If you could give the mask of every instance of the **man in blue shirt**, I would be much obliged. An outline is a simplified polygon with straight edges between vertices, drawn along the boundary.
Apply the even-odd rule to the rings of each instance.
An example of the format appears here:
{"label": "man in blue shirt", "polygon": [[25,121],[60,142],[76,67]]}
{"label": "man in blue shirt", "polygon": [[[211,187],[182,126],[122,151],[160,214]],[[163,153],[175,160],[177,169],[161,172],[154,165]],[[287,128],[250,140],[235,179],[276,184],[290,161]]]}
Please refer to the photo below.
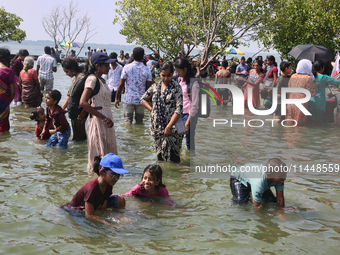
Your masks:
{"label": "man in blue shirt", "polygon": [[[240,61],[240,64],[237,66],[235,74],[242,78],[247,79],[248,77],[248,72],[250,68],[248,64],[245,63],[245,57],[242,57]],[[242,81],[238,80],[239,85],[242,86],[244,85],[245,81]]]}
{"label": "man in blue shirt", "polygon": [[[232,200],[238,204],[242,204],[247,203],[250,199],[250,193],[251,191],[252,201],[256,208],[260,208],[262,200],[266,202],[277,203],[281,207],[285,206],[283,190],[284,188],[284,181],[286,178],[287,168],[284,162],[276,158],[274,158],[269,160],[265,166],[257,164],[246,164],[245,166],[241,166],[237,171],[231,174],[230,181],[230,185],[233,196]],[[270,187],[274,186],[276,190],[276,198],[270,188]]]}

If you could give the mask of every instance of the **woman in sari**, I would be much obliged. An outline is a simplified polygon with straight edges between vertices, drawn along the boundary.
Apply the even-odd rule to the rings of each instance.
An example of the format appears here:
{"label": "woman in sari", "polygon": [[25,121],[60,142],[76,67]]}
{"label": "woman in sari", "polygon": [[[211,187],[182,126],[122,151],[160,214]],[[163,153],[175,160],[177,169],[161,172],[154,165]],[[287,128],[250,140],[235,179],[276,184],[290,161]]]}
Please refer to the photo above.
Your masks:
{"label": "woman in sari", "polygon": [[255,60],[255,63],[253,64],[253,68],[255,68],[250,71],[248,78],[248,80],[243,78],[239,78],[239,80],[243,80],[247,83],[242,87],[242,91],[245,87],[244,94],[244,108],[248,110],[248,102],[247,104],[248,96],[248,89],[251,88],[252,90],[252,103],[254,108],[257,109],[257,108],[259,104],[259,86],[260,84],[263,80],[265,76],[262,71],[262,61],[260,60]]}
{"label": "woman in sari", "polygon": [[323,74],[325,69],[325,65],[324,61],[320,60],[315,62],[313,66],[314,68],[314,72],[315,78],[314,82],[316,90],[316,95],[312,97],[308,103],[308,110],[312,115],[308,117],[308,120],[311,120],[315,125],[319,125],[327,122],[326,115],[326,98],[325,94],[328,84],[340,86],[340,80],[332,78],[330,76]]}
{"label": "woman in sari", "polygon": [[9,131],[10,127],[9,120],[10,107],[9,106],[14,97],[15,93],[15,84],[16,80],[14,71],[8,67],[10,64],[11,58],[10,51],[4,48],[0,48],[0,133],[7,131]]}
{"label": "woman in sari", "polygon": [[31,57],[26,57],[24,61],[24,67],[22,71],[20,72],[19,83],[20,88],[21,86],[22,96],[22,102],[25,104],[25,108],[36,107],[40,106],[42,101],[42,95],[40,89],[40,85],[37,72],[33,69],[34,63],[34,59]]}
{"label": "woman in sari", "polygon": [[[310,60],[304,59],[300,60],[297,66],[296,73],[292,75],[289,81],[288,88],[302,88],[306,89],[310,91],[312,98],[316,93],[313,82],[314,77],[312,73],[312,63]],[[286,120],[295,120],[298,126],[304,126],[307,122],[307,116],[302,113],[300,109],[294,104],[287,104]],[[295,92],[289,94],[289,99],[298,99],[305,98],[305,93],[300,93]],[[308,109],[308,102],[301,105]],[[287,121],[287,123],[294,124],[293,121]]]}
{"label": "woman in sari", "polygon": [[267,63],[267,70],[263,81],[264,85],[263,89],[265,89],[268,91],[270,99],[271,97],[272,99],[272,90],[276,85],[276,81],[278,77],[278,73],[277,64],[275,61],[275,57],[271,55],[269,57],[268,55],[266,59]]}
{"label": "woman in sari", "polygon": [[11,63],[11,68],[15,73],[16,79],[15,94],[13,102],[17,105],[21,105],[22,104],[22,100],[21,96],[22,92],[20,89],[19,80],[21,70],[22,72],[23,66],[23,62],[25,59],[29,54],[29,52],[25,49],[21,49],[12,60]]}

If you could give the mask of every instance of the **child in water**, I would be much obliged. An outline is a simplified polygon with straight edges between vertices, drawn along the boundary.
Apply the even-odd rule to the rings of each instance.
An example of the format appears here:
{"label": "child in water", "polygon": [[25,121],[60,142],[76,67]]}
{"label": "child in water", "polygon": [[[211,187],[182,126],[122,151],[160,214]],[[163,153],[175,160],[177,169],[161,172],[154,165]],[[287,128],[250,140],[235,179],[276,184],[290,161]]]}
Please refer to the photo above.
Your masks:
{"label": "child in water", "polygon": [[[51,135],[49,132],[45,132],[44,136],[41,138],[40,136],[41,134],[45,123],[46,117],[45,113],[43,108],[39,106],[40,107],[35,108],[31,113],[30,118],[32,120],[38,121],[37,122],[35,130],[35,134],[38,140],[45,140],[49,139]],[[47,129],[53,129],[53,124],[51,121]]]}
{"label": "child in water", "polygon": [[[240,204],[248,203],[251,191],[252,201],[256,208],[260,208],[262,200],[272,203],[277,203],[281,207],[285,207],[284,194],[283,195],[284,183],[287,171],[285,163],[276,158],[272,158],[267,162],[266,167],[258,164],[247,164],[241,167],[235,172],[231,174],[230,181],[230,186],[233,197],[232,199],[235,203]],[[276,190],[276,198],[270,188],[270,187],[274,186]]]}
{"label": "child in water", "polygon": [[268,91],[264,89],[262,91],[261,89],[260,95],[261,93],[261,97],[264,101],[264,105],[266,109],[267,109],[271,108],[272,104],[272,102],[270,98],[269,97]]}
{"label": "child in water", "polygon": [[[46,132],[50,132],[51,136],[46,142],[46,146],[54,146],[59,142],[59,147],[64,149],[68,148],[68,142],[71,132],[69,124],[65,116],[65,111],[58,104],[61,98],[61,93],[57,90],[47,91],[45,98],[45,103],[47,107],[47,115],[43,129],[42,133],[41,133],[40,137],[43,138]],[[56,129],[50,129],[48,128],[53,118]]]}
{"label": "child in water", "polygon": [[106,221],[95,216],[94,215],[95,210],[98,209],[105,211],[108,206],[108,202],[109,198],[115,201],[115,206],[111,206],[114,207],[121,208],[125,207],[125,200],[123,196],[119,195],[114,195],[110,197],[112,193],[112,188],[116,183],[119,179],[120,175],[128,173],[128,171],[124,169],[120,157],[112,153],[110,153],[101,158],[97,156],[94,160],[94,164],[93,168],[99,177],[96,178],[88,182],[76,193],[71,201],[60,208],[67,210],[76,210],[85,211],[85,215],[89,218],[102,223],[109,225]]}
{"label": "child in water", "polygon": [[162,182],[162,170],[160,166],[155,164],[151,164],[153,165],[148,165],[144,170],[142,177],[142,182],[133,187],[130,191],[125,193],[123,196],[132,196],[137,195],[135,196],[154,197],[164,197],[167,201],[167,202],[175,207],[175,203],[171,198],[166,187]]}

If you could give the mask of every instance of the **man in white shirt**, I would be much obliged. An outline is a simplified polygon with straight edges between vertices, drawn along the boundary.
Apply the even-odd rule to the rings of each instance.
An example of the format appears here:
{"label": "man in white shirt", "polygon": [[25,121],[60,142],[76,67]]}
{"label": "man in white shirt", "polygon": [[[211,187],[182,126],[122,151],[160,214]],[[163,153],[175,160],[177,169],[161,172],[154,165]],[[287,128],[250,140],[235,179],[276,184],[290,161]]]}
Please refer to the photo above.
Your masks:
{"label": "man in white shirt", "polygon": [[37,62],[37,71],[41,89],[43,91],[46,85],[46,91],[54,90],[53,89],[53,82],[54,78],[53,76],[53,72],[57,72],[57,64],[56,59],[51,56],[51,48],[47,45],[44,49],[45,54],[41,56],[38,57]]}
{"label": "man in white shirt", "polygon": [[[109,55],[110,58],[115,60],[116,61],[111,63],[109,72],[107,75],[103,74],[102,77],[103,78],[107,81],[106,82],[112,93],[111,96],[111,102],[115,102],[116,94],[116,92],[118,88],[118,83],[119,85],[121,75],[123,68],[118,62],[117,59],[117,53],[113,52]],[[119,103],[121,100],[121,94],[118,99],[119,99]]]}

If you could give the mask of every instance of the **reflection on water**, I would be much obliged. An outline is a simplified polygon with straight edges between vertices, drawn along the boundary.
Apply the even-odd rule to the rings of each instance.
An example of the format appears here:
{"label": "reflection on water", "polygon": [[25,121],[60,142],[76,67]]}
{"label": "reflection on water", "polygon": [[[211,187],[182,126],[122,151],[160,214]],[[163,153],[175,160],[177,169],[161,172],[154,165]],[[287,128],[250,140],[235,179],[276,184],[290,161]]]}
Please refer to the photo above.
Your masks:
{"label": "reflection on water", "polygon": [[[164,172],[163,180],[177,205],[173,207],[161,201],[127,198],[126,209],[95,213],[111,223],[111,228],[84,218],[83,214],[73,215],[57,209],[68,202],[83,184],[96,177],[86,173],[87,155],[87,142],[69,142],[69,149],[46,148],[43,142],[36,141],[34,133],[35,122],[29,119],[30,110],[22,107],[11,107],[11,132],[0,136],[0,218],[1,222],[0,231],[1,253],[8,254],[86,253],[99,254],[114,252],[129,254],[133,253],[200,254],[234,254],[317,253],[336,254],[340,238],[340,187],[339,173],[289,173],[285,186],[286,208],[282,215],[275,206],[267,205],[258,214],[251,205],[237,206],[232,204],[228,178],[224,175],[209,175],[202,178],[190,172],[190,155],[183,146],[181,153],[182,163],[159,162]],[[192,157],[192,164],[227,164],[239,166],[248,162],[262,163],[273,157],[280,157],[288,164],[340,163],[340,158],[337,142],[340,136],[338,129],[330,126],[289,128],[265,126],[261,128],[220,126],[213,127],[211,122],[199,119],[196,137],[197,151]],[[124,165],[131,173],[121,178],[114,188],[114,193],[124,193],[140,181],[143,169],[149,164],[157,162],[152,139],[148,133],[149,117],[147,112],[144,125],[127,126],[123,123],[122,108],[117,109],[112,106],[119,154],[122,158]],[[65,95],[71,81],[59,67],[55,79],[56,87]],[[242,117],[231,117],[231,107],[217,108],[213,106],[211,117],[232,119],[242,121]],[[263,119],[268,118],[246,114],[245,119]]]}

